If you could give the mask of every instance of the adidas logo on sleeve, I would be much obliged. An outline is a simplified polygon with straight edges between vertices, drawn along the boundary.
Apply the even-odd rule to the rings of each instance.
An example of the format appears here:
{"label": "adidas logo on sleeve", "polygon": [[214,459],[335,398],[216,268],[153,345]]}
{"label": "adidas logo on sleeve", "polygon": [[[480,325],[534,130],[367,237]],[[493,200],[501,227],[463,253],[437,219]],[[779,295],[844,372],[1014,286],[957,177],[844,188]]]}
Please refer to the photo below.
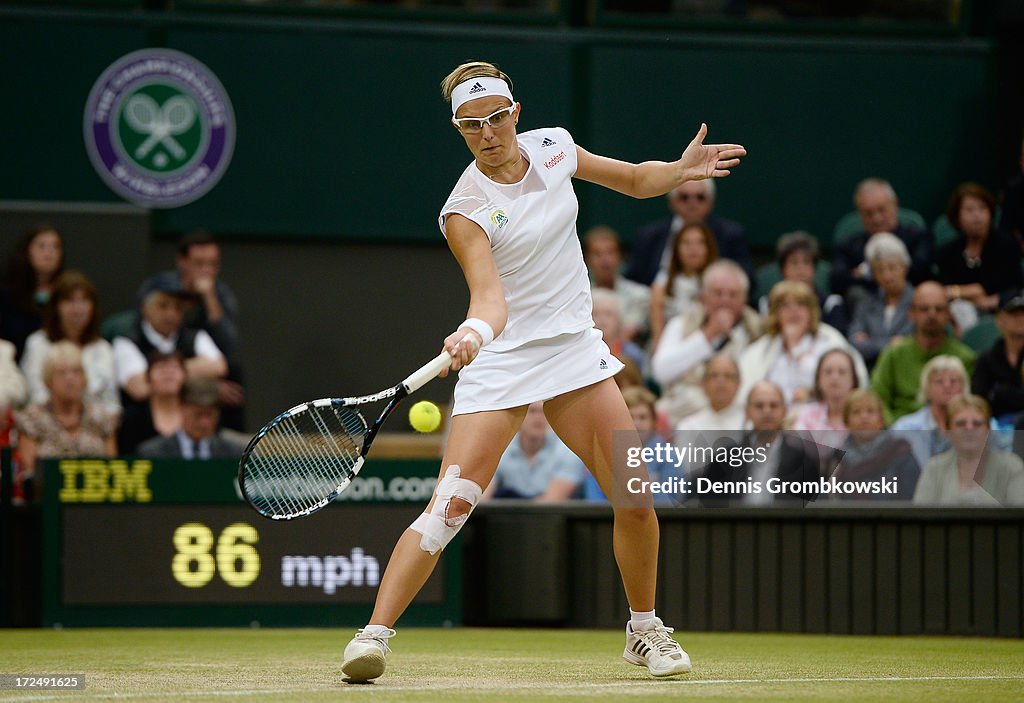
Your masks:
{"label": "adidas logo on sleeve", "polygon": [[553,146],[557,144],[557,142],[545,136],[541,144],[541,148],[545,148]]}

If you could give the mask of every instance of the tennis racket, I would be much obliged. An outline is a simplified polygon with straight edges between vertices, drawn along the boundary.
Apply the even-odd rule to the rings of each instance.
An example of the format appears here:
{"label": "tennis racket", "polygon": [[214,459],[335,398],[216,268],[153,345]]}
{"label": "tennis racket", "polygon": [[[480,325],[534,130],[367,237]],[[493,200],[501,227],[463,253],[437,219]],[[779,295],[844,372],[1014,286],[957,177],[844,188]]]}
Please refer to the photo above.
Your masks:
{"label": "tennis racket", "polygon": [[[361,469],[372,442],[382,425],[401,400],[427,383],[451,363],[451,356],[445,351],[395,386],[372,395],[344,398],[324,398],[300,404],[279,415],[262,428],[249,443],[241,458],[238,477],[242,495],[255,510],[265,517],[277,520],[288,520],[309,515],[325,507],[348,486]],[[374,408],[383,404],[383,408],[372,422]]]}

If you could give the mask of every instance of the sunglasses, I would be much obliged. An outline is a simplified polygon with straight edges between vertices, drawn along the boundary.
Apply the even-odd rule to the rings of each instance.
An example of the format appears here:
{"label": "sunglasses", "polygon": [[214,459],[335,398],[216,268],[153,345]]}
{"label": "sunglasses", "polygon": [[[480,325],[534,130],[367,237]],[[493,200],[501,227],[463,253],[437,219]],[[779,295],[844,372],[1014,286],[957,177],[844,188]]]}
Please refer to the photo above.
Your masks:
{"label": "sunglasses", "polygon": [[476,134],[481,132],[485,124],[496,130],[506,125],[511,123],[511,118],[516,106],[514,103],[513,105],[507,108],[503,108],[485,117],[452,118],[452,121],[462,134]]}

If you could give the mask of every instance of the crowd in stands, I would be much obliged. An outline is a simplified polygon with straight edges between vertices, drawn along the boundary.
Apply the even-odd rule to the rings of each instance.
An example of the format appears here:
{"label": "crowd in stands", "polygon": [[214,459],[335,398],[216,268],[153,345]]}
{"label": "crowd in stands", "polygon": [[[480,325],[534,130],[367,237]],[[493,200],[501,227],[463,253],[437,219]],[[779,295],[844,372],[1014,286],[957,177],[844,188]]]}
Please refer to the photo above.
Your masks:
{"label": "crowd in stands", "polygon": [[[603,225],[582,233],[584,256],[592,281],[595,323],[626,368],[616,377],[646,447],[704,445],[710,447],[765,450],[764,461],[647,462],[650,480],[661,483],[673,477],[703,478],[705,486],[735,486],[772,477],[809,484],[820,478],[890,485],[890,492],[825,493],[801,491],[743,494],[728,490],[674,496],[675,503],[720,506],[854,502],[892,500],[923,505],[1024,506],[1024,465],[1020,457],[1024,422],[1024,243],[1020,177],[1011,182],[1000,202],[980,184],[964,183],[953,189],[947,209],[930,228],[917,212],[902,207],[891,184],[879,178],[867,178],[853,188],[854,211],[838,220],[827,260],[819,238],[801,230],[778,236],[774,261],[754,268],[743,225],[715,213],[715,184],[711,180],[688,183],[667,195],[668,217],[637,229],[628,255],[617,232]],[[498,479],[517,475],[515,497],[547,501],[554,495],[604,501],[615,480],[599,485],[547,429],[540,443],[564,463],[532,462],[525,428],[499,464]],[[543,414],[531,407],[536,426],[528,434],[540,437]]]}
{"label": "crowd in stands", "polygon": [[243,449],[241,415],[244,398],[238,354],[238,303],[233,293],[219,277],[221,252],[217,241],[206,231],[191,232],[181,239],[174,268],[140,283],[137,307],[104,318],[96,288],[87,274],[66,264],[62,235],[52,226],[40,225],[27,232],[12,252],[0,290],[0,446],[13,448],[15,497],[33,497],[36,471],[40,459],[76,456],[130,456],[197,458],[238,457]]}
{"label": "crowd in stands", "polygon": [[[1001,203],[982,186],[968,182],[954,188],[947,210],[930,229],[918,213],[903,208],[889,182],[869,177],[853,188],[855,211],[839,219],[826,259],[819,238],[801,230],[778,236],[774,261],[754,267],[743,225],[716,213],[714,181],[688,182],[667,195],[668,217],[637,229],[628,257],[615,230],[603,225],[582,234],[582,247],[592,282],[594,322],[625,367],[616,377],[645,446],[700,444],[733,450],[764,450],[759,461],[649,461],[652,481],[701,477],[711,486],[778,477],[872,481],[897,478],[898,490],[869,499],[910,501],[926,505],[1024,505],[1024,465],[1019,457],[1024,414],[1024,233],[1021,179],[1010,182]],[[205,230],[189,233],[180,240],[174,267],[140,283],[135,309],[105,316],[89,275],[65,263],[62,236],[53,227],[41,226],[26,234],[13,251],[0,290],[0,446],[14,447],[18,490],[30,492],[39,459],[76,455],[205,458],[240,455],[243,444],[244,379],[238,357],[238,300],[220,276],[221,248]],[[605,501],[616,477],[592,477],[547,425],[542,404],[534,404],[503,458],[486,497],[555,501],[576,497]],[[711,506],[867,499],[863,496],[794,493],[698,496],[694,502]]]}

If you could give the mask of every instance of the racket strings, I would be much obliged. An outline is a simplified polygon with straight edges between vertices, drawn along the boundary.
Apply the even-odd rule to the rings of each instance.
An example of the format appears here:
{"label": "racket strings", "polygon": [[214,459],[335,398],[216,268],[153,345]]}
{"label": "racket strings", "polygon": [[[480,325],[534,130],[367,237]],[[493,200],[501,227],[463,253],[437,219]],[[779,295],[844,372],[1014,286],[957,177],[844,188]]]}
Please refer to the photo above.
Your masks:
{"label": "racket strings", "polygon": [[335,405],[316,406],[309,403],[303,411],[290,414],[271,427],[253,449],[246,461],[245,491],[253,505],[263,514],[273,516],[294,516],[310,512],[328,502],[351,481],[360,458],[368,426],[358,408]]}

